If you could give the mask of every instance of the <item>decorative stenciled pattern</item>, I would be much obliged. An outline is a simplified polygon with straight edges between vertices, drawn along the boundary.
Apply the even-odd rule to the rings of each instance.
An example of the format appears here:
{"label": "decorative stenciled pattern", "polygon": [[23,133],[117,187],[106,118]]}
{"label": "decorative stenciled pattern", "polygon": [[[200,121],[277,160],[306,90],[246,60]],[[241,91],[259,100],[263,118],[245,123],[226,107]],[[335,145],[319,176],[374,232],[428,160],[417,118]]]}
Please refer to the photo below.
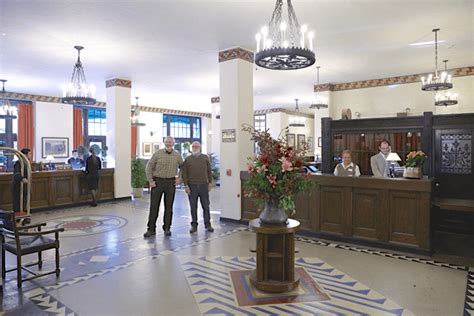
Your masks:
{"label": "decorative stenciled pattern", "polygon": [[455,174],[471,174],[472,172],[471,168],[472,164],[472,134],[443,134],[441,137],[441,172]]}
{"label": "decorative stenciled pattern", "polygon": [[207,113],[188,111],[177,110],[158,108],[154,107],[142,106],[137,106],[140,111],[157,113],[172,114],[190,116],[197,116],[202,117],[211,118],[211,114]]}
{"label": "decorative stenciled pattern", "polygon": [[235,48],[232,48],[224,51],[220,51],[218,56],[219,58],[219,62],[223,62],[235,59],[240,59],[253,63],[254,59],[254,53],[252,52],[239,47]]}
{"label": "decorative stenciled pattern", "polygon": [[117,86],[121,87],[130,88],[132,87],[132,82],[129,80],[117,78],[115,78],[106,81],[106,88]]}
{"label": "decorative stenciled pattern", "polygon": [[474,268],[471,269],[473,270],[468,273],[467,287],[466,289],[465,308],[465,315],[474,315]]}
{"label": "decorative stenciled pattern", "polygon": [[[337,91],[357,89],[365,88],[369,88],[382,86],[420,82],[420,77],[430,75],[428,74],[412,74],[414,75],[409,75],[367,80],[351,82],[344,83],[330,84],[320,84],[319,87],[319,91]],[[468,66],[470,67],[465,67],[447,70],[454,77],[474,75],[474,66]],[[316,84],[314,88],[315,93],[318,87]]]}
{"label": "decorative stenciled pattern", "polygon": [[[37,95],[21,93],[10,92],[6,92],[6,97],[11,99],[15,99],[33,101],[46,102],[57,103],[61,103],[61,98],[59,97],[49,96]],[[105,102],[96,102],[94,106],[101,107],[105,107]]]}

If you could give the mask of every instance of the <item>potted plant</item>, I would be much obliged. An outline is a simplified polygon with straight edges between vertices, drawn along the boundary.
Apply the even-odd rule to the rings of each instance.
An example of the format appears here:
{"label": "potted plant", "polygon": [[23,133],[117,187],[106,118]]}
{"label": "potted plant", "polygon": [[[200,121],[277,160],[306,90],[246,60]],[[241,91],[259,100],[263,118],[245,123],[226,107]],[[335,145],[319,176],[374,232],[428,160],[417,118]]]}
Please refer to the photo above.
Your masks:
{"label": "potted plant", "polygon": [[408,178],[418,179],[422,178],[422,169],[423,165],[427,158],[426,154],[422,151],[421,150],[417,151],[411,151],[407,156],[406,162],[404,168],[405,166],[403,177]]}
{"label": "potted plant", "polygon": [[220,177],[220,174],[219,161],[216,154],[214,153],[208,153],[208,156],[210,160],[211,170],[213,181],[213,183],[217,185],[217,183]]}
{"label": "potted plant", "polygon": [[134,198],[138,198],[143,196],[143,188],[147,181],[144,161],[141,159],[136,159],[131,161],[131,184]]}
{"label": "potted plant", "polygon": [[251,139],[257,143],[259,151],[256,156],[248,158],[248,166],[249,178],[244,184],[244,195],[256,198],[257,205],[261,205],[266,204],[264,210],[260,213],[259,217],[261,224],[280,225],[285,225],[288,218],[287,212],[293,213],[295,209],[295,195],[300,192],[308,191],[314,182],[309,179],[309,173],[304,173],[304,156],[307,149],[307,144],[303,143],[299,148],[295,148],[289,145],[287,139],[288,127],[282,130],[278,139],[273,139],[267,130],[263,132],[257,130],[250,126],[245,126],[243,129],[251,134]]}

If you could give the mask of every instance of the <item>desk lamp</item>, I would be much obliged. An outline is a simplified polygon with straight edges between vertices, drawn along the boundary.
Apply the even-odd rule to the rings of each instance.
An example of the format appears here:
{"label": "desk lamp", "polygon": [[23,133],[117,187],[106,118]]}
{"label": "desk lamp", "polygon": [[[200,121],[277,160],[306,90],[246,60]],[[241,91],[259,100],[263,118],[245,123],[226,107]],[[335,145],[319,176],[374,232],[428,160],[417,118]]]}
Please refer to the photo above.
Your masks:
{"label": "desk lamp", "polygon": [[401,161],[401,159],[397,153],[392,152],[387,156],[386,161],[388,161],[390,164],[389,171],[390,177],[394,178],[395,176],[395,163],[399,161]]}

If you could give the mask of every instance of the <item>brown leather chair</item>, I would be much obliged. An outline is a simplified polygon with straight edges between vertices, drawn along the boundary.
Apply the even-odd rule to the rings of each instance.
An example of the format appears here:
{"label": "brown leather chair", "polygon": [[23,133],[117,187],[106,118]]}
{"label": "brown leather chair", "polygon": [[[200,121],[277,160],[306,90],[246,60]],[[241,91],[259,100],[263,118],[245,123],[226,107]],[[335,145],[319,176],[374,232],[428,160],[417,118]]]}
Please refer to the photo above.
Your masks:
{"label": "brown leather chair", "polygon": [[[0,210],[0,233],[2,252],[2,278],[5,279],[6,273],[17,270],[17,285],[21,289],[22,282],[55,273],[58,278],[60,273],[59,264],[59,233],[65,230],[62,228],[45,231],[41,231],[41,227],[46,226],[46,222],[32,225],[21,226],[17,226],[14,212]],[[42,252],[51,249],[55,249],[56,265],[55,270],[41,273],[32,271],[27,267],[37,265],[40,271],[42,268]],[[5,258],[6,251],[15,255],[17,260],[17,267],[12,269],[6,270]],[[38,253],[38,261],[22,266],[22,256],[35,253]],[[22,269],[32,274],[30,278],[22,278]],[[46,236],[54,233],[54,239]],[[35,229],[35,231],[29,231],[27,230]]]}

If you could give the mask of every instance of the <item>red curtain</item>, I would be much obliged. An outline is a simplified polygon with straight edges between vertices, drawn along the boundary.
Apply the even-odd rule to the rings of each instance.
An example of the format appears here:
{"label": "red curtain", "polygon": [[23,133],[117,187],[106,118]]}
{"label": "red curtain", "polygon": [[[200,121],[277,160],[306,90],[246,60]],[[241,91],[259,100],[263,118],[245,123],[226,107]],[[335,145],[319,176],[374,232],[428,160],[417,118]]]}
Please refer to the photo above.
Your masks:
{"label": "red curtain", "polygon": [[82,116],[82,112],[80,108],[74,108],[73,113],[73,145],[76,150],[79,145],[83,145],[83,127]]}
{"label": "red curtain", "polygon": [[132,159],[136,159],[137,157],[137,151],[136,153],[137,145],[137,126],[131,126],[131,155]]}
{"label": "red curtain", "polygon": [[31,156],[33,161],[34,157],[34,129],[33,108],[32,104],[18,104],[18,136],[17,147],[20,151],[23,148],[29,148],[31,151]]}

